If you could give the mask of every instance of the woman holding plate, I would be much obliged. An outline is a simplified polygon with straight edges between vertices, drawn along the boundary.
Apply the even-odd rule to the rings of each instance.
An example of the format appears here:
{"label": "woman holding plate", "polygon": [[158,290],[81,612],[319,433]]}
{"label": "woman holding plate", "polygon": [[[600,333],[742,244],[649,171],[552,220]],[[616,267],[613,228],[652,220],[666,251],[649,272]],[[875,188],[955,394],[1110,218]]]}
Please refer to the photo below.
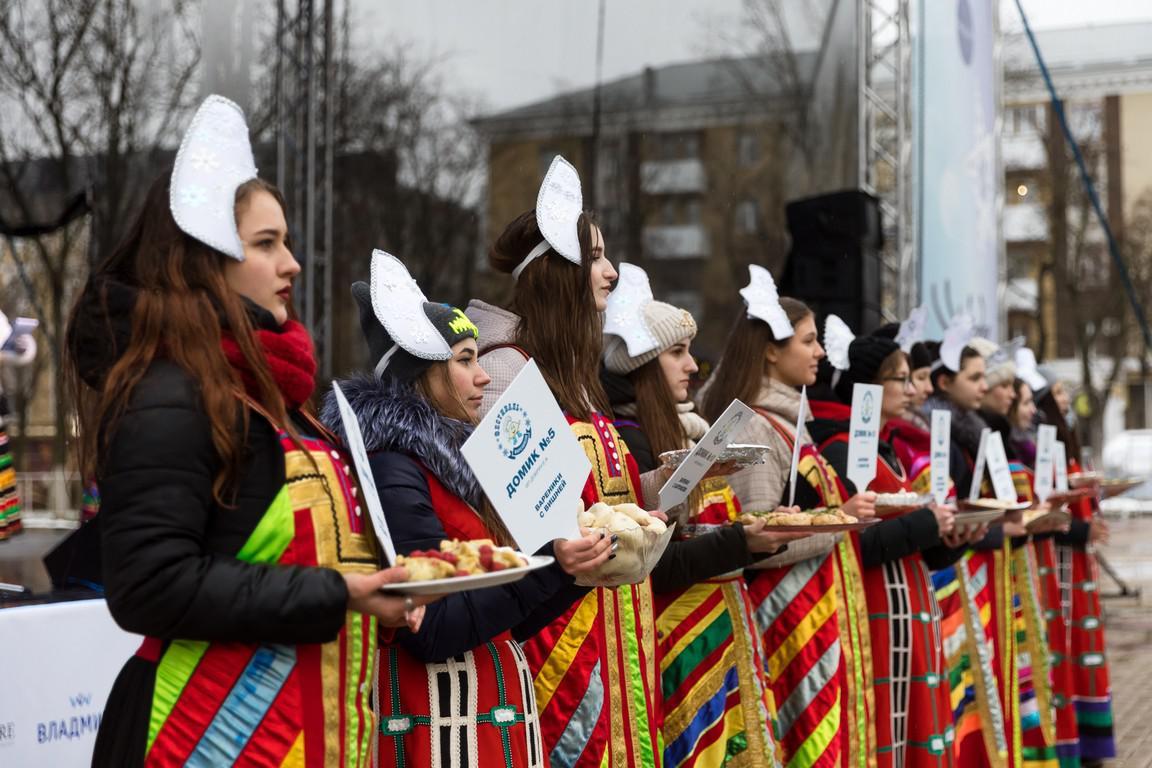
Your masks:
{"label": "woman holding plate", "polygon": [[92,760],[95,766],[281,764],[340,767],[370,765],[373,722],[369,683],[379,626],[418,626],[422,609],[379,591],[383,585],[405,579],[404,569],[379,570],[376,540],[360,511],[352,470],[320,424],[307,415],[316,370],[308,331],[292,318],[291,287],[300,268],[289,249],[283,201],[277,189],[257,178],[244,115],[234,103],[211,95],[198,110],[176,156],[173,170],[156,179],[127,238],[92,274],[72,314],[67,333],[69,366],[78,405],[81,470],[100,484],[105,598],[119,626],[145,638],[118,676],[103,713]]}
{"label": "woman holding plate", "polygon": [[[606,254],[603,234],[583,208],[579,176],[571,165],[557,155],[541,186],[535,209],[523,213],[508,224],[491,249],[488,260],[495,270],[511,275],[516,282],[510,311],[473,299],[466,312],[479,328],[481,361],[493,380],[483,395],[481,414],[491,406],[532,357],[593,467],[581,497],[588,508],[600,501],[612,506],[642,502],[640,478],[634,459],[610,419],[610,405],[599,379],[603,312],[617,274]],[[595,588],[557,620],[543,616],[524,647],[536,690],[544,749],[552,766],[660,766],[663,752],[660,735],[661,698],[651,584],[645,577],[639,583]]]}
{"label": "woman holding plate", "polygon": [[[1046,609],[1063,615],[1067,622],[1067,630],[1062,639],[1068,652],[1055,660],[1057,684],[1070,677],[1069,688],[1057,704],[1071,710],[1075,720],[1076,741],[1062,740],[1058,747],[1061,760],[1071,765],[1078,756],[1084,765],[1099,765],[1105,759],[1115,757],[1109,662],[1107,658],[1104,618],[1098,587],[1099,569],[1093,550],[1096,546],[1107,543],[1109,535],[1108,523],[1101,518],[1098,498],[1088,497],[1073,502],[1068,506],[1073,518],[1068,533],[1054,535],[1052,552],[1041,555],[1040,566],[1051,568],[1058,578],[1058,591],[1050,591],[1044,597]],[[1071,405],[1065,383],[1055,379],[1037,400],[1041,422],[1055,425],[1058,439],[1065,444],[1068,474],[1073,475],[1081,471],[1079,442],[1074,429],[1069,427],[1067,418]]]}
{"label": "woman holding plate", "polygon": [[[954,510],[934,503],[887,519],[854,535],[859,538],[866,605],[869,618],[876,711],[877,760],[879,766],[952,766],[954,733],[941,634],[940,613],[928,571],[950,566],[963,554],[966,540],[952,537]],[[842,478],[847,478],[852,391],[857,384],[874,384],[883,387],[879,413],[879,434],[884,435],[891,421],[903,417],[913,393],[908,357],[894,340],[873,336],[855,337],[834,314],[827,319],[824,345],[835,370],[833,392],[837,400],[812,402],[814,418],[807,426],[821,453]],[[890,442],[879,439],[875,477],[867,489],[883,494],[910,494],[911,483]],[[857,490],[848,479],[843,480],[851,493]]]}
{"label": "woman holding plate", "polygon": [[[835,534],[819,534],[791,544],[787,553],[758,562],[748,579],[764,646],[775,705],[776,730],[784,762],[802,764],[867,765],[875,749],[871,670],[867,638],[868,629],[857,551],[851,540]],[[715,419],[737,398],[758,411],[740,439],[773,448],[766,462],[733,476],[730,481],[746,512],[768,512],[784,502],[795,479],[789,474],[794,445],[800,440],[795,499],[802,508],[839,507],[854,517],[872,517],[874,494],[868,492],[849,498],[836,473],[810,444],[806,429],[796,430],[802,405],[801,387],[813,385],[823,354],[811,309],[795,299],[779,297],[771,275],[762,267],[751,265],[751,283],[740,292],[746,304],[732,329],[720,364],[704,394],[704,418]]]}
{"label": "woman holding plate", "polygon": [[[714,765],[727,759],[744,766],[773,766],[777,764],[768,715],[770,704],[765,661],[742,568],[780,550],[788,541],[804,535],[766,532],[763,519],[737,525],[741,506],[724,476],[706,477],[684,503],[667,512],[682,535],[694,536],[696,568],[703,566],[718,576],[697,580],[681,563],[666,567],[666,556],[652,573],[664,697],[664,754],[666,766]],[[692,448],[710,427],[695,411],[688,394],[689,379],[698,370],[689,348],[698,326],[687,311],[653,299],[645,271],[633,265],[621,264],[619,282],[607,301],[603,381],[612,401],[618,430],[637,458],[640,471],[661,482],[669,477],[654,458],[666,452]],[[658,485],[645,495],[658,495]]]}
{"label": "woman holding plate", "polygon": [[[1011,546],[1005,523],[997,526],[955,565],[932,574],[941,609],[953,697],[956,735],[955,754],[958,765],[1018,765],[1023,755],[1016,637],[1015,632]],[[971,343],[974,336],[971,319],[963,315],[953,318],[937,348],[932,377],[935,393],[925,407],[951,411],[950,473],[959,498],[968,498],[985,423],[977,413],[989,390],[985,376],[987,361]],[[958,524],[965,520],[963,510],[955,516]],[[1012,533],[1024,533],[1023,527],[1016,524]]]}
{"label": "woman holding plate", "polygon": [[[378,250],[372,256],[372,285],[358,281],[352,287],[374,371],[338,383],[360,424],[376,486],[396,552],[440,551],[442,540],[489,541],[496,546],[515,545],[459,450],[472,431],[489,377],[478,361],[476,326],[457,308],[427,301],[399,259]],[[398,632],[393,643],[381,650],[374,687],[380,725],[378,755],[379,765],[546,766],[540,742],[540,724],[526,659],[514,636],[529,617],[558,616],[589,591],[574,585],[572,576],[592,571],[613,557],[614,542],[600,532],[583,538],[551,542],[536,554],[554,556],[555,562],[506,585],[452,593],[428,607],[419,630]],[[338,404],[332,392],[325,401],[323,419],[335,432],[343,430]]]}

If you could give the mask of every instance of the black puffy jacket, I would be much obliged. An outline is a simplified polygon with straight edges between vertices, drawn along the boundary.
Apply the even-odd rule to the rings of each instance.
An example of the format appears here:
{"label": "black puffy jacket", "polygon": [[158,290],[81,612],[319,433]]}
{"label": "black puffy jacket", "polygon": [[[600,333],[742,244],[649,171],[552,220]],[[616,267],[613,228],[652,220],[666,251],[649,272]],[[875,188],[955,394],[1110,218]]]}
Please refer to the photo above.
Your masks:
{"label": "black puffy jacket", "polygon": [[[250,413],[238,482],[226,506],[213,501],[212,485],[220,465],[196,380],[171,361],[160,359],[153,362],[130,396],[125,412],[113,423],[100,468],[101,511],[98,516],[106,598],[112,616],[123,629],[165,641],[177,639],[291,644],[328,642],[336,638],[345,620],[348,596],[343,576],[333,569],[248,563],[235,558],[285,483],[284,454],[275,428],[256,412]],[[89,283],[82,295],[68,343],[82,380],[95,387],[102,387],[105,374],[127,347],[134,289],[106,278],[100,283]],[[142,763],[155,681],[156,663],[136,655],[125,664],[110,693],[94,751],[93,765],[135,766]],[[253,313],[260,328],[277,328],[270,314]]]}

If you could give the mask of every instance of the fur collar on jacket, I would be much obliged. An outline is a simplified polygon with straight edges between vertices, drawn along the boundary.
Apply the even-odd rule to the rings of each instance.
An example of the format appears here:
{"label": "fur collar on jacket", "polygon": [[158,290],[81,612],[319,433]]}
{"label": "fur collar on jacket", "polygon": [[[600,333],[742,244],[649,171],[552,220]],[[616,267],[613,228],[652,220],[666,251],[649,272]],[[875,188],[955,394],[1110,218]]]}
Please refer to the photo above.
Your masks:
{"label": "fur collar on jacket", "polygon": [[[460,448],[473,431],[473,425],[442,415],[410,386],[393,380],[383,381],[370,374],[362,373],[338,382],[357,417],[368,453],[390,451],[408,455],[418,460],[452,493],[475,507],[481,503],[482,491],[477,480],[461,454]],[[322,422],[334,433],[346,441],[334,393],[328,392],[325,396],[320,415]]]}

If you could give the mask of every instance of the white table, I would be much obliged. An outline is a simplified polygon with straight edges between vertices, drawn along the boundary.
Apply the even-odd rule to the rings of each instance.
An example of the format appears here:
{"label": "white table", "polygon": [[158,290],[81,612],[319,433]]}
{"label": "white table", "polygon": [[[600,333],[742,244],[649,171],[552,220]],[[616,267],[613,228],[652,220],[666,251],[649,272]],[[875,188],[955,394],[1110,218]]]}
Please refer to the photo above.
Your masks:
{"label": "white table", "polygon": [[0,609],[0,766],[7,768],[89,766],[96,733],[110,689],[122,666],[140,645],[141,638],[117,628],[103,600],[87,600]]}

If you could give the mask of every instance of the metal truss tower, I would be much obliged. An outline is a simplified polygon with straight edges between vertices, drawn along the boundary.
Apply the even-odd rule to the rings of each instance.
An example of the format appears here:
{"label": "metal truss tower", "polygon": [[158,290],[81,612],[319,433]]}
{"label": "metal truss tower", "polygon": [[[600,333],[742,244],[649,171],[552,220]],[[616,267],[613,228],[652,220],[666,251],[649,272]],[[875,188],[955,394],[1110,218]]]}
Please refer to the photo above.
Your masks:
{"label": "metal truss tower", "polygon": [[914,169],[913,165],[912,46],[909,11],[913,0],[857,0],[859,25],[859,177],[862,188],[880,199],[885,242],[881,257],[883,268],[881,283],[884,308],[894,312],[894,319],[904,318],[919,301],[919,266]]}
{"label": "metal truss tower", "polygon": [[336,97],[335,0],[277,0],[277,48],[275,66],[275,97],[277,154],[276,183],[285,193],[294,252],[303,269],[296,290],[299,318],[310,330],[314,339],[321,382],[332,379],[332,320],[333,162],[334,112]]}

